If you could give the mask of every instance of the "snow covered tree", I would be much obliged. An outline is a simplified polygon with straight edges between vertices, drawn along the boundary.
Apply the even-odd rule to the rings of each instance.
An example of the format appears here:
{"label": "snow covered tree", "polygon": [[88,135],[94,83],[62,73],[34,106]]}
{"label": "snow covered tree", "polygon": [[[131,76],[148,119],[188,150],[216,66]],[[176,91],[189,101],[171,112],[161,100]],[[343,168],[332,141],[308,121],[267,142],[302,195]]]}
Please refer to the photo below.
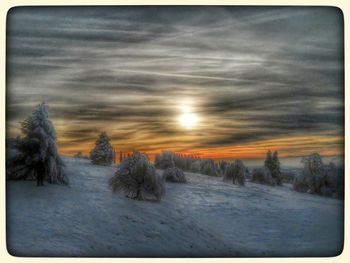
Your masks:
{"label": "snow covered tree", "polygon": [[187,159],[186,157],[186,171],[190,171],[191,169],[192,164],[196,161],[196,159],[192,157],[188,157]]}
{"label": "snow covered tree", "polygon": [[122,151],[120,151],[119,156],[119,162],[120,164],[123,160],[123,155]]}
{"label": "snow covered tree", "polygon": [[113,163],[114,159],[114,150],[110,142],[109,138],[106,132],[102,132],[99,137],[95,144],[95,148],[91,151],[90,156],[90,158],[93,164],[104,165],[110,165]]}
{"label": "snow covered tree", "polygon": [[9,179],[35,179],[39,173],[38,166],[42,172],[43,179],[53,184],[61,184],[68,185],[69,181],[63,170],[64,165],[58,154],[56,146],[56,135],[54,127],[48,116],[48,106],[44,103],[37,105],[37,106],[29,117],[21,123],[21,130],[24,135],[25,136],[17,141],[17,155],[9,165],[7,177]]}
{"label": "snow covered tree", "polygon": [[83,158],[84,157],[81,151],[79,151],[73,156],[76,158]]}
{"label": "snow covered tree", "polygon": [[127,197],[139,200],[148,200],[153,197],[158,201],[160,201],[163,194],[164,194],[165,190],[163,178],[156,173],[156,169],[149,161],[147,155],[138,152],[134,152],[131,156],[123,160],[115,174],[109,181],[109,185],[113,192],[119,190],[123,192]]}
{"label": "snow covered tree", "polygon": [[280,168],[280,164],[277,151],[274,151],[272,155],[270,149],[267,153],[264,165],[270,172],[272,177],[277,185],[282,185],[282,176]]}
{"label": "snow covered tree", "polygon": [[196,159],[197,160],[193,162],[190,167],[190,171],[194,173],[200,173],[201,171],[201,161]]}
{"label": "snow covered tree", "polygon": [[172,182],[185,183],[187,182],[185,176],[184,172],[180,169],[176,167],[172,167],[174,168],[167,168],[163,173],[163,179],[164,177],[166,181]]}
{"label": "snow covered tree", "polygon": [[173,157],[174,162],[175,166],[176,167],[182,170],[186,170],[187,169],[187,165],[186,158],[177,154],[174,154]]}
{"label": "snow covered tree", "polygon": [[303,164],[303,169],[301,173],[294,178],[293,186],[296,191],[306,192],[307,191],[311,193],[319,193],[322,186],[326,177],[326,170],[321,157],[317,152],[308,156],[303,157],[301,161]]}
{"label": "snow covered tree", "polygon": [[330,162],[329,165],[325,165],[325,180],[323,185],[320,190],[321,194],[327,196],[331,196],[333,195],[338,198],[342,198],[342,196],[344,192],[344,183],[343,179],[344,179],[343,173],[344,174],[342,170],[336,167],[336,165],[332,162]]}
{"label": "snow covered tree", "polygon": [[272,176],[275,180],[277,185],[282,185],[282,175],[280,166],[280,162],[278,156],[278,152],[276,151],[275,150],[272,156],[272,166],[270,171]]}
{"label": "snow covered tree", "polygon": [[174,153],[169,151],[165,151],[160,154],[157,154],[155,160],[155,167],[159,169],[164,169],[171,168],[175,167],[174,157]]}
{"label": "snow covered tree", "polygon": [[317,193],[319,192],[323,182],[322,182],[325,178],[325,167],[322,160],[321,156],[317,153],[315,153],[308,156],[302,158],[302,162],[304,166],[303,171],[304,174],[311,193]]}
{"label": "snow covered tree", "polygon": [[252,177],[251,181],[257,183],[271,185],[275,185],[276,183],[272,176],[270,171],[267,167],[263,167],[263,168],[254,169],[252,173]]}
{"label": "snow covered tree", "polygon": [[302,158],[302,162],[304,166],[302,172],[294,178],[293,186],[294,190],[301,192],[306,192],[313,193],[325,196],[340,198],[340,199],[344,198],[344,170],[335,166],[332,162],[328,165],[323,164],[322,158],[319,154],[315,153],[308,156]]}
{"label": "snow covered tree", "polygon": [[219,163],[220,173],[223,175],[225,175],[226,169],[229,164],[227,161],[220,161]]}
{"label": "snow covered tree", "polygon": [[272,154],[271,150],[268,150],[267,155],[266,153],[266,158],[264,164],[265,168],[266,166],[271,172],[272,162]]}
{"label": "snow covered tree", "polygon": [[237,184],[244,185],[245,183],[245,175],[246,169],[242,161],[240,160],[236,160],[228,165],[225,170],[224,179],[224,181],[232,181],[233,184],[239,183]]}
{"label": "snow covered tree", "polygon": [[213,160],[209,159],[205,159],[201,161],[201,167],[200,172],[203,174],[211,176],[218,176],[219,174],[216,168],[217,168]]}

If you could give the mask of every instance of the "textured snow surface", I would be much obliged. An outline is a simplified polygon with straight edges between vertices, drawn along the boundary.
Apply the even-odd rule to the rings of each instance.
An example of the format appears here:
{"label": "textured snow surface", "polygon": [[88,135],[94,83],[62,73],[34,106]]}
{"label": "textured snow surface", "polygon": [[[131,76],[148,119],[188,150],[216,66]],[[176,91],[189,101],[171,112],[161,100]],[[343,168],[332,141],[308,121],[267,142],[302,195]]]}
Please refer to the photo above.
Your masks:
{"label": "textured snow surface", "polygon": [[108,180],[114,173],[117,167],[92,165],[88,160],[68,158],[63,158],[70,181],[70,187],[47,184],[43,187],[36,187],[35,181],[7,181],[7,241],[8,251],[14,256],[57,256],[176,257],[294,256],[334,256],[342,252],[343,240],[343,201],[292,191],[290,185],[278,186],[274,187],[250,183],[240,186],[225,183],[219,178],[190,173],[186,173],[187,184],[166,183],[166,193],[160,203],[155,202],[137,201],[126,198],[121,194],[113,194],[108,187]]}

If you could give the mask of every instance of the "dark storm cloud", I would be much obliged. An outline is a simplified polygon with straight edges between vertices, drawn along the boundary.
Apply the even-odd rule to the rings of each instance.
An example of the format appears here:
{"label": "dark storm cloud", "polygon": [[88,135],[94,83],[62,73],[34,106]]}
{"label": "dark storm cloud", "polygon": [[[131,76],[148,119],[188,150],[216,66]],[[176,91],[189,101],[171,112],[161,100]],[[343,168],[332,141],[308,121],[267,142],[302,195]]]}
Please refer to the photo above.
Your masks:
{"label": "dark storm cloud", "polygon": [[[66,138],[65,144],[89,141],[101,130],[107,130],[115,141],[128,140],[135,148],[138,143],[149,149],[153,147],[166,147],[166,143],[180,143],[180,147],[223,146],[274,138],[278,136],[319,135],[334,136],[342,134],[344,113],[343,96],[343,21],[339,9],[324,7],[155,7],[99,7],[35,8],[24,7],[12,9],[9,13],[7,23],[7,120],[12,125],[24,118],[36,104],[44,100],[49,103],[52,119],[58,123],[58,133]],[[179,129],[176,119],[181,112],[178,106],[184,100],[193,101],[193,110],[202,120],[193,132]],[[179,138],[188,132],[190,139]],[[151,142],[152,138],[159,138],[159,142]]]}

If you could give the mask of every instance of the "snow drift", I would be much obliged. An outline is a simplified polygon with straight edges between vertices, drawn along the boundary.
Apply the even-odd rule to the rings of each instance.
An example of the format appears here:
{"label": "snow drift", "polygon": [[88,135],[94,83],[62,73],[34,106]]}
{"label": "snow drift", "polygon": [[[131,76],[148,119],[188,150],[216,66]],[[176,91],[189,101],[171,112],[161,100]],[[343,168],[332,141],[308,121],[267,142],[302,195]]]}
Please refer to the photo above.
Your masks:
{"label": "snow drift", "polygon": [[343,250],[343,216],[344,201],[293,191],[291,185],[285,184],[279,187],[274,187],[246,182],[245,188],[223,182],[221,178],[186,172],[187,184],[166,183],[166,193],[161,202],[136,202],[118,193],[114,194],[108,188],[108,180],[114,176],[117,166],[100,166],[91,164],[89,160],[74,158],[63,158],[70,181],[70,188],[51,184],[39,189],[32,181],[7,181],[7,211],[6,218],[7,248],[12,255],[19,256],[140,257],[218,257],[255,256],[336,256]]}

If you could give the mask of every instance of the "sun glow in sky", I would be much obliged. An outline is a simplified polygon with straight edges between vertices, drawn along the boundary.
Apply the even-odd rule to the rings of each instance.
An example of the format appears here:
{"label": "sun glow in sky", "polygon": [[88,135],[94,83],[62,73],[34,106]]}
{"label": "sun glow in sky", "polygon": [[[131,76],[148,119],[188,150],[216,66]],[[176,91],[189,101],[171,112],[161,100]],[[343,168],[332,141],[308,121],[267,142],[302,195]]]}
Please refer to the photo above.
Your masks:
{"label": "sun glow in sky", "polygon": [[194,128],[198,122],[198,117],[194,112],[193,114],[193,109],[190,103],[191,102],[185,102],[181,104],[180,105],[181,114],[180,114],[177,119],[180,124],[185,128],[188,129]]}
{"label": "sun glow in sky", "polygon": [[189,129],[194,127],[197,124],[198,120],[197,116],[195,114],[191,113],[182,113],[178,118],[178,119],[182,126]]}
{"label": "sun glow in sky", "polygon": [[11,9],[7,18],[6,57],[6,117],[7,137],[20,136],[20,124],[38,103],[45,101],[49,104],[49,115],[56,128],[59,153],[73,156],[78,150],[88,155],[101,131],[106,131],[117,150],[127,151],[140,150],[152,155],[163,150],[167,150],[213,158],[263,158],[268,149],[278,150],[281,157],[300,156],[314,152],[324,155],[343,156],[344,136],[344,116],[343,17],[339,9],[328,7],[223,7],[218,6],[174,7],[132,7],[121,6],[117,7],[20,7]]}

